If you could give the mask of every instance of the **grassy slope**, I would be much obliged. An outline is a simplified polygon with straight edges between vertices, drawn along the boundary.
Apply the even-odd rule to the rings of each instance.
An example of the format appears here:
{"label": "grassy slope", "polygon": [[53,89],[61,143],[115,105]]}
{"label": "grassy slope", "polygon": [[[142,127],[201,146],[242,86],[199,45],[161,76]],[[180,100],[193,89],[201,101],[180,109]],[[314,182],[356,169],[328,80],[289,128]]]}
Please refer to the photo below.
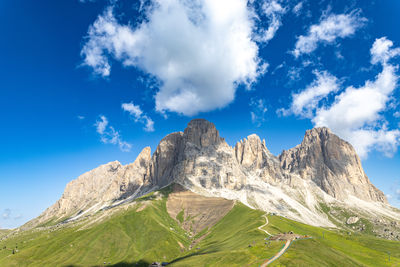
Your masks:
{"label": "grassy slope", "polygon": [[[271,242],[267,247],[264,243],[265,234],[256,228],[265,223],[263,212],[249,209],[239,202],[227,215],[208,231],[208,235],[191,250],[181,251],[178,241],[187,248],[192,241],[168,214],[165,207],[166,197],[161,200],[152,200],[152,204],[139,213],[134,210],[142,205],[119,212],[108,220],[89,229],[79,231],[75,228],[66,228],[53,232],[42,231],[34,233],[28,232],[0,243],[0,266],[64,266],[68,265],[81,266],[101,265],[104,261],[114,264],[126,262],[117,266],[148,266],[148,262],[157,261],[173,262],[170,266],[258,266],[266,259],[278,252],[284,242]],[[400,264],[400,242],[383,240],[364,235],[348,235],[344,233],[332,231],[306,225],[276,216],[269,216],[269,224],[265,228],[272,233],[292,231],[296,233],[313,236],[312,239],[295,241],[286,253],[272,265],[278,266],[387,266]],[[12,256],[9,249],[15,247],[17,242],[20,252]],[[138,200],[143,201],[151,199],[151,195]],[[391,252],[391,261],[389,265],[387,252]],[[2,249],[4,245],[8,246],[6,250]]]}
{"label": "grassy slope", "polygon": [[[0,266],[62,266],[69,265],[84,266],[99,265],[105,262],[118,263],[124,261],[134,263],[140,262],[144,266],[148,266],[148,262],[155,260],[164,261],[170,261],[181,253],[178,241],[187,247],[189,242],[184,233],[173,219],[168,216],[165,204],[166,198],[154,202],[142,211],[138,212],[133,209],[121,212],[104,222],[86,230],[77,231],[77,227],[64,229],[49,233],[44,231],[34,233],[29,232],[0,243],[2,249],[6,244],[7,250],[0,249],[0,260]],[[15,247],[17,242],[20,252],[14,255],[8,249]],[[175,231],[169,229],[174,227]]]}
{"label": "grassy slope", "polygon": [[265,234],[256,228],[265,223],[265,219],[261,216],[265,213],[257,210],[252,210],[240,203],[235,205],[233,209],[209,231],[209,233],[201,242],[196,245],[199,249],[193,249],[185,253],[180,257],[174,260],[171,266],[258,266],[266,259],[276,254],[282,246],[283,242],[274,242],[267,248],[264,243]]}
{"label": "grassy slope", "polygon": [[[349,236],[344,232],[328,230],[303,224],[277,216],[268,216],[269,224],[265,228],[272,234],[276,233],[294,231],[295,233],[312,236],[312,239],[302,240],[293,242],[287,252],[272,265],[278,266],[398,266],[400,262],[400,242],[390,241],[376,238],[366,235],[355,235]],[[189,253],[182,258],[178,258],[172,266],[258,266],[262,263],[262,259],[267,259],[282,247],[283,242],[272,242],[269,247],[265,246],[262,237],[266,237],[260,231],[255,229],[266,221],[260,217],[262,212],[251,210],[239,204],[212,229],[210,235],[197,245],[201,248],[195,253]],[[253,244],[254,240],[256,245],[251,248],[245,247],[249,243]],[[388,251],[391,256],[391,262],[388,261]]]}
{"label": "grassy slope", "polygon": [[12,230],[4,229],[0,229],[0,236],[1,238],[4,234],[5,235],[11,231]]}
{"label": "grassy slope", "polygon": [[[355,235],[349,236],[347,233],[338,231],[330,231],[322,228],[314,227],[296,222],[277,216],[268,216],[270,223],[267,227],[271,233],[293,231],[296,233],[313,236],[313,239],[296,241],[292,244],[290,248],[277,262],[277,266],[322,266],[392,266],[398,266],[400,263],[400,242],[385,240],[366,235]],[[391,263],[388,262],[388,251],[391,255]]]}

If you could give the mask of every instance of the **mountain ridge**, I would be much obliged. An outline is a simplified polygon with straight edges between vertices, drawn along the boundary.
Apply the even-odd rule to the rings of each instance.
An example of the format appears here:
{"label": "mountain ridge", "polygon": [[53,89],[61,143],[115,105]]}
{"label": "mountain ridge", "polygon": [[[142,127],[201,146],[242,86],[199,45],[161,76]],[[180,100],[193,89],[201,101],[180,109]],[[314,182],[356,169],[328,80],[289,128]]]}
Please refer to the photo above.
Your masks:
{"label": "mountain ridge", "polygon": [[174,182],[195,193],[206,196],[238,200],[250,207],[281,215],[294,220],[317,226],[337,227],[336,223],[320,209],[321,204],[335,205],[356,210],[361,214],[372,217],[381,216],[387,217],[391,220],[400,220],[400,212],[389,205],[383,193],[371,183],[362,168],[361,163],[352,146],[332,133],[328,128],[315,128],[306,132],[302,143],[291,149],[283,151],[280,156],[275,156],[268,150],[264,141],[254,134],[242,139],[233,147],[229,146],[220,135],[214,124],[203,119],[193,119],[183,132],[174,132],[163,138],[152,155],[149,146],[144,149],[133,163],[125,165],[115,161],[101,166],[82,175],[68,184],[62,198],[37,218],[28,223],[25,227],[33,227],[50,220],[63,221],[75,220],[100,210],[122,204],[147,193],[156,190]]}

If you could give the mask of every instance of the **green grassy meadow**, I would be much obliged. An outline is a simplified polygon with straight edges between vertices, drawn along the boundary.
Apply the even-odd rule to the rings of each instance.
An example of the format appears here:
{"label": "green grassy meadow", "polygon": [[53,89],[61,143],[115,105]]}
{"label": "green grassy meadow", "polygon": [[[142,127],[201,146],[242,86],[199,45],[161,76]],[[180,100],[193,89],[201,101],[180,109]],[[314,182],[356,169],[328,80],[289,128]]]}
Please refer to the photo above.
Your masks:
{"label": "green grassy meadow", "polygon": [[0,229],[0,238],[10,232],[10,230],[2,229]]}
{"label": "green grassy meadow", "polygon": [[[266,222],[262,216],[264,212],[251,209],[239,203],[222,219],[210,229],[204,230],[192,239],[166,211],[167,189],[162,197],[157,199],[151,194],[137,200],[137,204],[116,212],[109,218],[83,230],[82,224],[56,230],[26,231],[4,241],[0,242],[0,266],[103,266],[104,261],[109,266],[147,266],[154,261],[171,263],[167,266],[259,266],[265,260],[276,254],[285,242],[272,241],[266,244],[265,233],[256,228]],[[285,254],[270,266],[400,266],[400,243],[376,238],[368,235],[352,234],[342,231],[314,227],[276,216],[268,216],[269,223],[265,228],[272,233],[276,233],[292,231],[299,234],[312,236],[312,238],[293,242]],[[145,202],[147,206],[143,210],[137,211]],[[12,249],[18,249],[18,253],[12,254]]]}

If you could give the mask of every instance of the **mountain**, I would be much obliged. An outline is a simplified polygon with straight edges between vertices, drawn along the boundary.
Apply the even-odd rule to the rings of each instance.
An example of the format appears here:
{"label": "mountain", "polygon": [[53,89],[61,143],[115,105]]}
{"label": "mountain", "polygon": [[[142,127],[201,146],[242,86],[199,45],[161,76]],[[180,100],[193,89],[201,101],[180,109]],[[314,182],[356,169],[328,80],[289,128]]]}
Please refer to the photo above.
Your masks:
{"label": "mountain", "polygon": [[153,262],[167,262],[170,267],[189,266],[243,266],[256,267],[276,255],[284,245],[285,241],[266,241],[269,234],[276,236],[291,232],[312,238],[293,241],[290,247],[276,262],[280,266],[396,266],[400,264],[400,242],[377,238],[365,233],[349,229],[330,229],[310,226],[272,214],[266,216],[264,211],[249,208],[238,201],[233,201],[220,198],[208,198],[187,190],[176,184],[171,185],[110,209],[104,209],[92,214],[67,223],[36,227],[30,230],[16,231],[0,239],[0,266],[77,266],[94,266],[135,267],[139,266],[148,267]]}
{"label": "mountain", "polygon": [[387,203],[387,199],[382,192],[372,185],[362,168],[360,160],[352,146],[332,133],[328,128],[316,128],[307,131],[301,144],[287,151],[284,151],[279,157],[282,168],[290,173],[294,173],[298,175],[303,179],[310,179],[324,191],[335,198],[344,201],[351,195],[367,201]]}
{"label": "mountain", "polygon": [[[238,142],[234,147],[230,147],[220,135],[214,124],[203,119],[191,120],[184,132],[176,132],[163,137],[152,156],[149,147],[145,147],[133,163],[123,166],[117,161],[106,164],[84,174],[68,184],[61,199],[45,211],[42,215],[25,225],[24,228],[30,228],[48,222],[68,222],[127,202],[172,183],[176,183],[193,192],[208,197],[220,197],[233,200],[238,200],[250,207],[279,215],[314,226],[337,227],[343,219],[340,210],[347,210],[359,217],[367,217],[372,221],[377,221],[383,218],[389,222],[400,221],[400,212],[388,204],[384,194],[371,183],[362,168],[360,160],[353,147],[326,128],[317,128],[307,131],[301,144],[291,149],[284,151],[279,156],[275,156],[266,148],[266,142],[254,134]],[[324,206],[335,207],[328,215]]]}
{"label": "mountain", "polygon": [[214,124],[202,119],[191,120],[183,132],[171,133],[161,140],[152,155],[149,147],[144,148],[133,163],[124,165],[116,161],[105,164],[82,175],[68,183],[61,198],[39,216],[21,227],[0,236],[0,266],[98,266],[102,265],[123,266],[148,266],[152,261],[168,262],[173,266],[258,266],[278,253],[285,241],[270,242],[265,240],[267,235],[281,236],[294,231],[296,235],[312,237],[292,244],[289,250],[277,260],[284,266],[384,266],[388,264],[387,256],[389,252],[392,264],[400,264],[400,211],[389,205],[383,193],[371,184],[353,147],[326,128],[316,128],[306,132],[301,144],[276,156],[267,149],[266,142],[254,134],[240,141],[233,147],[229,146],[220,135]]}
{"label": "mountain", "polygon": [[150,158],[151,156],[150,148],[146,146],[134,162],[125,166],[117,161],[102,165],[95,169],[83,174],[76,179],[68,183],[61,198],[36,219],[32,222],[28,222],[27,227],[36,226],[50,220],[71,219],[72,215],[76,219],[87,213],[94,212],[106,207],[110,204],[122,199],[131,199],[135,197],[140,189],[144,185],[146,175],[148,175]]}

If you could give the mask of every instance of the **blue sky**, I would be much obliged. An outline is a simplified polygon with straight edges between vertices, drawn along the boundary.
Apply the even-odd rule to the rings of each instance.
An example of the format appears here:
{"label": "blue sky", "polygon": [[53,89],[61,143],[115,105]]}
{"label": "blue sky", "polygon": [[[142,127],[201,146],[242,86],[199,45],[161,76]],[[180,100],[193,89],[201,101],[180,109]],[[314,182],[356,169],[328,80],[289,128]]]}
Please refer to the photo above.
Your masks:
{"label": "blue sky", "polygon": [[399,74],[398,65],[400,61],[399,1],[273,1],[176,1],[77,1],[38,1],[6,0],[0,2],[1,59],[0,64],[0,109],[1,113],[0,150],[0,228],[16,227],[37,216],[60,197],[67,182],[98,165],[117,160],[125,164],[133,161],[142,148],[149,145],[154,149],[161,138],[170,132],[183,130],[190,119],[200,117],[213,121],[230,145],[254,132],[265,139],[268,147],[275,155],[300,143],[305,131],[315,126],[328,126],[337,134],[353,144],[362,158],[364,168],[371,181],[386,194],[393,205],[400,207],[400,155],[398,148],[400,141]]}

